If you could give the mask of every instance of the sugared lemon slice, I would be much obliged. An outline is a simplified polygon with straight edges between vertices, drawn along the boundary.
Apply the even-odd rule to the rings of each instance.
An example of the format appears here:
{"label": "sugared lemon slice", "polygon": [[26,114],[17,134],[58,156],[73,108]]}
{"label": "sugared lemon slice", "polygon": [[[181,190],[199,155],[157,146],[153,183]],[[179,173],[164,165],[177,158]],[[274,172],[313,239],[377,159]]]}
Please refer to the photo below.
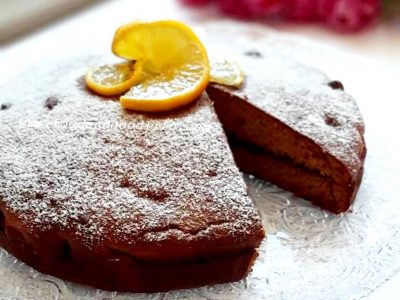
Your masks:
{"label": "sugared lemon slice", "polygon": [[108,96],[119,95],[129,90],[132,86],[136,84],[139,80],[140,71],[138,71],[139,65],[134,62],[122,62],[124,63],[113,64],[109,64],[95,67],[89,70],[85,78],[86,83],[89,89],[101,95]]}
{"label": "sugared lemon slice", "polygon": [[219,57],[211,57],[210,62],[211,69],[210,72],[210,81],[216,83],[224,85],[232,86],[238,88],[240,87],[244,80],[244,76],[243,72],[237,63],[232,60],[225,58]]}
{"label": "sugared lemon slice", "polygon": [[148,23],[135,22],[120,27],[115,34],[112,49],[117,56],[139,62],[141,66],[139,74],[140,82],[133,86],[130,91],[120,98],[122,107],[139,111],[150,112],[171,110],[185,105],[197,99],[204,91],[209,81],[210,68],[206,49],[190,28],[181,22],[175,21],[159,21]]}

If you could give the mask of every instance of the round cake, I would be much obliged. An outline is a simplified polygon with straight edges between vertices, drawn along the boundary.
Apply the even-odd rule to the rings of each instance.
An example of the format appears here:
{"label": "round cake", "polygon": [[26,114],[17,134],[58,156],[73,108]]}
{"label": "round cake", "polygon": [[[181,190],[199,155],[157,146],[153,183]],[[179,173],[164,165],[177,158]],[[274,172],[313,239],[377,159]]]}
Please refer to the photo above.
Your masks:
{"label": "round cake", "polygon": [[100,97],[89,92],[81,78],[87,69],[104,61],[102,57],[83,57],[51,63],[47,62],[23,73],[0,87],[0,242],[2,247],[37,270],[68,280],[108,290],[139,292],[157,292],[240,280],[248,274],[257,256],[257,249],[265,236],[257,210],[249,197],[239,170],[269,181],[334,213],[346,212],[354,200],[361,181],[366,150],[362,117],[354,99],[346,93],[341,82],[330,79],[320,71],[292,60],[276,52],[259,31],[245,32],[246,39],[236,38],[237,30],[228,31],[222,26],[209,31],[208,41],[210,45],[230,45],[229,50],[236,57],[246,76],[244,84],[237,89],[210,83],[205,94],[193,104],[173,112],[161,114],[141,114],[121,109],[118,99]]}
{"label": "round cake", "polygon": [[168,114],[147,115],[122,110],[118,101],[93,95],[86,89],[81,77],[90,65],[102,63],[100,59],[82,58],[56,63],[46,63],[19,75],[0,88],[0,142],[3,146],[0,150],[0,245],[18,258],[40,271],[72,281],[108,290],[139,292],[156,292],[240,280],[249,272],[257,255],[256,249],[265,236],[258,213],[247,193],[245,184],[232,156],[226,137],[215,113],[212,103],[205,94],[192,105]]}

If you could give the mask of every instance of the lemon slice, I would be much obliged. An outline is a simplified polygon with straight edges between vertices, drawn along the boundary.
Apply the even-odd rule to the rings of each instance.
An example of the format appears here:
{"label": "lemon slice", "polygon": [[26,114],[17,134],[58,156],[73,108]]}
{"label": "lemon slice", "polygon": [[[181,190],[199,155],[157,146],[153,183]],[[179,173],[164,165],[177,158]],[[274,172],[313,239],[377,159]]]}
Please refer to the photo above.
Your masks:
{"label": "lemon slice", "polygon": [[189,27],[179,21],[158,21],[149,23],[134,22],[120,27],[115,34],[112,47],[114,54],[125,59],[134,60],[141,63],[140,76],[140,82],[131,88],[131,90],[120,98],[122,107],[139,111],[151,112],[171,110],[185,105],[197,99],[204,91],[209,81],[210,70],[207,52],[202,43]]}
{"label": "lemon slice", "polygon": [[244,80],[244,74],[238,64],[232,60],[226,58],[218,57],[211,57],[210,62],[211,69],[210,72],[210,81],[216,83],[224,85],[232,86],[238,88],[240,87]]}
{"label": "lemon slice", "polygon": [[132,86],[138,82],[140,73],[138,70],[139,65],[134,62],[122,62],[124,63],[113,64],[109,64],[95,67],[89,70],[85,77],[85,81],[89,89],[101,95],[108,96],[119,95],[129,90]]}

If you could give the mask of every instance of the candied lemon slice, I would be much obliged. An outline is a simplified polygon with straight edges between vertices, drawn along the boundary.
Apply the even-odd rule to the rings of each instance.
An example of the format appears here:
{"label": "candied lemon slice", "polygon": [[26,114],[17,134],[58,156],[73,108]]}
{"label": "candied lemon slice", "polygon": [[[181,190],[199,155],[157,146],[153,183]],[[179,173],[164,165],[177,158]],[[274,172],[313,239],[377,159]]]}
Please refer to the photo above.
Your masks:
{"label": "candied lemon slice", "polygon": [[202,43],[189,27],[179,21],[159,21],[148,23],[135,22],[120,27],[115,34],[112,47],[113,53],[122,58],[141,62],[140,82],[131,88],[131,90],[120,98],[122,107],[139,111],[151,112],[171,110],[185,105],[197,99],[204,91],[209,81],[210,70],[207,52]]}
{"label": "candied lemon slice", "polygon": [[135,84],[139,81],[139,76],[141,72],[138,69],[140,64],[133,62],[122,62],[124,63],[110,64],[95,67],[89,70],[85,77],[85,81],[89,89],[101,95],[108,96],[119,95],[127,91]]}
{"label": "candied lemon slice", "polygon": [[210,68],[211,66],[210,75],[210,81],[216,83],[231,86],[238,88],[240,87],[244,80],[244,74],[238,64],[232,60],[226,58],[218,57],[210,57]]}

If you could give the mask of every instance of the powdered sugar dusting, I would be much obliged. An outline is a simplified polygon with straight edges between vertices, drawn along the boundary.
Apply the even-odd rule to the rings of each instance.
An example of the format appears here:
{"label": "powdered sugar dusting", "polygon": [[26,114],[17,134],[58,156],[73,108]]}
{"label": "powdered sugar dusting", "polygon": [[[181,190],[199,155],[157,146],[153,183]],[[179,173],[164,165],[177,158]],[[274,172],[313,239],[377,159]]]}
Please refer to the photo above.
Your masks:
{"label": "powdered sugar dusting", "polygon": [[263,52],[263,59],[258,59],[242,57],[241,60],[248,76],[243,88],[233,92],[241,97],[248,97],[249,101],[257,107],[268,112],[291,128],[314,141],[328,153],[349,165],[354,172],[358,172],[360,164],[360,155],[357,151],[363,143],[362,137],[364,129],[363,120],[356,104],[352,97],[340,90],[334,90],[328,85],[330,81],[325,75],[313,68],[305,66],[275,53]]}
{"label": "powdered sugar dusting", "polygon": [[[214,113],[211,102],[204,96],[194,105],[183,111],[163,116],[142,115],[121,110],[119,102],[91,95],[77,79],[83,75],[89,65],[103,63],[97,59],[82,58],[60,64],[41,66],[17,77],[0,88],[0,103],[9,102],[14,104],[7,112],[0,111],[0,203],[5,203],[7,209],[16,214],[28,231],[38,233],[54,228],[70,232],[77,239],[88,245],[104,241],[115,244],[132,246],[146,244],[155,244],[161,241],[186,241],[216,238],[219,230],[225,230],[230,241],[249,241],[260,234],[261,224],[257,213],[247,194],[246,187],[234,162],[221,127]],[[49,96],[57,99],[57,105],[50,110],[45,104]]]}
{"label": "powdered sugar dusting", "polygon": [[[238,90],[221,86],[220,88],[248,100],[251,104],[273,116],[291,128],[312,141],[322,148],[324,152],[336,158],[347,166],[352,174],[357,174],[361,168],[364,151],[364,143],[363,139],[364,129],[363,119],[356,103],[352,97],[340,89],[334,89],[329,85],[330,79],[320,71],[312,67],[307,66],[281,54],[277,50],[276,41],[260,27],[232,26],[228,24],[224,26],[207,26],[207,36],[208,48],[228,54],[236,59],[246,75],[246,80],[242,87]],[[223,47],[229,44],[229,48]]]}

